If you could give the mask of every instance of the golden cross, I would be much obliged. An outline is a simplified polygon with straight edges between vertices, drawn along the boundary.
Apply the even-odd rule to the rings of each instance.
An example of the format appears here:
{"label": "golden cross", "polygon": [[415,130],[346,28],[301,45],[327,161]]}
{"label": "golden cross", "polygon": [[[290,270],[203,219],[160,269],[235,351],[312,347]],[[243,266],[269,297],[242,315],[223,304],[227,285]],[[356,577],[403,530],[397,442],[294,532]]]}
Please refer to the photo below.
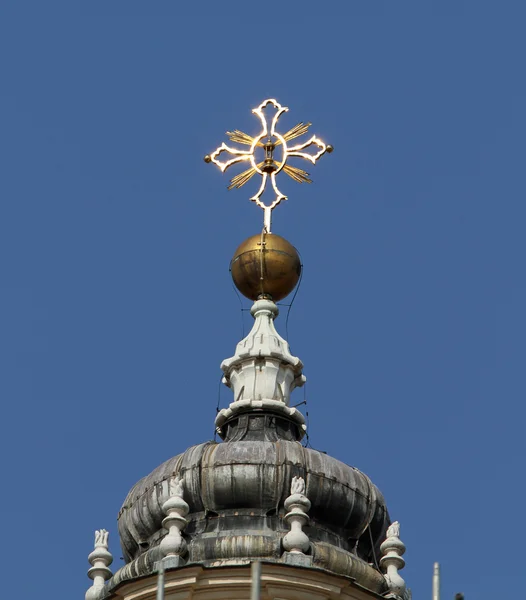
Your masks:
{"label": "golden cross", "polygon": [[[254,137],[238,130],[226,132],[231,141],[250,147],[249,150],[230,147],[223,142],[213,153],[204,157],[205,162],[216,164],[223,172],[233,165],[242,162],[250,162],[250,168],[232,178],[228,189],[239,188],[246,184],[256,173],[262,176],[261,184],[256,194],[249,199],[255,203],[264,210],[264,230],[270,234],[272,210],[283,200],[288,198],[278,189],[276,181],[276,175],[283,171],[298,183],[311,183],[312,181],[306,171],[287,164],[288,158],[292,156],[298,157],[308,160],[314,164],[323,154],[333,152],[333,147],[324,143],[316,136],[294,146],[288,146],[289,141],[306,134],[311,124],[301,122],[287,132],[282,134],[276,131],[277,123],[281,115],[289,109],[280,105],[275,99],[267,99],[251,111],[261,120],[262,131]],[[269,178],[275,195],[274,201],[267,205],[262,199]],[[266,116],[262,111],[271,103],[276,110],[269,127]],[[256,164],[256,148],[262,148],[264,153],[264,160]],[[224,151],[235,157],[223,162],[219,158]],[[319,149],[314,155],[302,151],[314,145]],[[276,160],[274,153],[281,146],[281,160]]]}

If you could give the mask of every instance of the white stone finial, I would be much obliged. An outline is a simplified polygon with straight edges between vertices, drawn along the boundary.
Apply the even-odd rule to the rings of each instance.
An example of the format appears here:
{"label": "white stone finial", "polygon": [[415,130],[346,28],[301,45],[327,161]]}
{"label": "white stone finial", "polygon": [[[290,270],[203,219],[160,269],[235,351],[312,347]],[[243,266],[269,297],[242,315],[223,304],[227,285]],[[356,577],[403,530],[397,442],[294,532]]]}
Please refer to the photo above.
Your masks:
{"label": "white stone finial", "polygon": [[182,565],[183,557],[187,550],[187,545],[181,533],[187,524],[187,520],[185,518],[189,511],[189,505],[183,500],[183,479],[180,477],[175,477],[169,483],[169,498],[164,502],[162,507],[165,514],[167,515],[162,522],[163,527],[168,530],[168,534],[163,538],[160,545],[160,549],[162,557],[177,557]]}
{"label": "white stone finial", "polygon": [[406,589],[406,585],[404,580],[400,575],[398,571],[402,569],[405,565],[405,560],[401,557],[405,553],[406,547],[399,538],[400,532],[400,523],[397,521],[390,525],[386,533],[386,540],[381,544],[380,549],[382,553],[380,564],[389,587],[388,597],[404,597],[404,593]]}
{"label": "white stone finial", "polygon": [[93,583],[86,593],[85,600],[96,600],[99,596],[100,591],[104,588],[104,583],[113,575],[109,567],[113,561],[112,555],[108,549],[108,540],[109,532],[103,529],[95,531],[95,538],[94,549],[87,558],[92,566],[88,571],[88,577],[93,580]]}
{"label": "white stone finial", "polygon": [[394,521],[388,528],[386,534],[386,539],[392,537],[394,537],[399,538],[400,534],[400,524],[398,521]]}
{"label": "white stone finial", "polygon": [[285,501],[285,507],[288,512],[283,519],[290,525],[290,532],[285,535],[283,539],[283,545],[286,551],[293,553],[300,553],[305,554],[310,548],[310,542],[308,537],[303,531],[303,527],[309,522],[308,512],[312,504],[304,494],[305,490],[305,480],[301,477],[293,477],[291,484],[291,494]]}
{"label": "white stone finial", "polygon": [[170,496],[176,496],[182,498],[184,494],[183,477],[176,477],[169,481]]}
{"label": "white stone finial", "polygon": [[302,496],[305,492],[305,482],[303,478],[301,477],[293,477],[291,484],[291,495],[301,494]]}
{"label": "white stone finial", "polygon": [[291,391],[305,383],[306,379],[302,373],[303,365],[300,359],[292,355],[288,343],[277,332],[274,325],[274,320],[280,313],[275,303],[268,299],[258,299],[252,306],[251,313],[255,320],[252,330],[237,346],[234,356],[223,361],[221,367],[224,373],[223,383],[232,389],[234,394],[234,402],[226,409],[221,410],[216,419],[216,427],[220,430],[221,426],[237,412],[245,411],[252,408],[272,410],[274,412],[280,412],[297,422],[303,432],[306,428],[304,418],[296,408],[289,407]]}

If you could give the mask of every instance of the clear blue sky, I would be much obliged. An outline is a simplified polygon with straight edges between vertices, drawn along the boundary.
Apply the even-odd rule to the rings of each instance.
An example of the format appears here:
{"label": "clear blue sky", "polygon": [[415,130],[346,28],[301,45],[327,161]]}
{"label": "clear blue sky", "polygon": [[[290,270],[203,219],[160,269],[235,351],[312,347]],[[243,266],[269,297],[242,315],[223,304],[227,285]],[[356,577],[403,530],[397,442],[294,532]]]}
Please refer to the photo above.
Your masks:
{"label": "clear blue sky", "polygon": [[[275,212],[274,231],[288,237],[303,254],[304,278],[288,323],[292,350],[305,362],[311,444],[366,472],[385,494],[392,517],[401,521],[407,550],[405,575],[417,599],[429,598],[433,560],[442,562],[444,600],[463,590],[468,600],[518,597],[524,590],[524,508],[526,309],[525,254],[525,2],[449,1],[232,2],[3,0],[0,10],[0,182],[2,482],[3,597],[80,599],[90,583],[85,574],[95,528],[109,528],[115,569],[121,565],[115,517],[130,487],[164,460],[212,436],[221,360],[231,355],[241,334],[239,302],[232,289],[227,266],[237,244],[261,229],[261,212],[247,200],[250,189],[226,192],[228,178],[201,160],[233,127],[256,132],[250,110],[270,95],[291,108],[286,124],[307,120],[337,150],[311,170],[315,184],[287,186],[290,200]],[[220,403],[231,401],[225,388]]]}

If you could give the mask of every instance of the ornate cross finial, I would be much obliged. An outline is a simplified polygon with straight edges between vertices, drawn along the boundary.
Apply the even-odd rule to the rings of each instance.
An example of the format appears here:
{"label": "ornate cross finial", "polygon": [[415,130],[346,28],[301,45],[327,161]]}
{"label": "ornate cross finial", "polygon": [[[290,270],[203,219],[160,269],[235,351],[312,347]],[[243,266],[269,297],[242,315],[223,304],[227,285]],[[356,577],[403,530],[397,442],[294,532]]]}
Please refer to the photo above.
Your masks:
{"label": "ornate cross finial", "polygon": [[[250,149],[232,148],[223,142],[212,154],[205,156],[204,161],[216,164],[223,172],[233,165],[240,162],[250,162],[251,167],[231,179],[228,189],[239,188],[246,184],[256,173],[262,176],[261,184],[256,194],[249,198],[264,210],[264,227],[267,233],[270,233],[272,210],[283,200],[288,199],[278,188],[276,182],[276,175],[282,171],[299,183],[312,183],[308,173],[287,163],[289,157],[294,156],[309,160],[313,165],[325,152],[332,153],[333,147],[324,143],[316,136],[294,146],[288,146],[288,142],[307,133],[311,123],[305,123],[301,122],[284,134],[277,133],[276,128],[280,116],[289,109],[280,105],[275,99],[267,99],[252,111],[261,120],[262,130],[254,137],[238,130],[226,132],[231,141],[250,147]],[[267,205],[262,199],[269,177],[275,196],[274,200]],[[263,111],[270,103],[276,110],[269,127],[266,116]],[[256,148],[261,148],[263,152],[263,161],[256,162]],[[235,157],[223,162],[219,158],[224,151]],[[318,149],[314,155],[301,151],[315,145]],[[277,160],[274,154],[279,147],[280,160]]]}

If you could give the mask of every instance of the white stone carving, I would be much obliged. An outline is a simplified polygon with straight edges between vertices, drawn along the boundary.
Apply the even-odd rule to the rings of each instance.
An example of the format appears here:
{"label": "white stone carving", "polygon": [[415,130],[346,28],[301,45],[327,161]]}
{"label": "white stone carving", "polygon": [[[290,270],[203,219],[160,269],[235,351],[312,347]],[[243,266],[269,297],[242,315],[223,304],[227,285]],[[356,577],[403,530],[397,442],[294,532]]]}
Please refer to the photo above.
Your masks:
{"label": "white stone carving", "polygon": [[184,492],[183,480],[182,477],[175,477],[169,481],[170,496],[175,496],[183,498]]}
{"label": "white stone carving", "polygon": [[291,486],[291,495],[302,494],[302,496],[305,492],[305,482],[303,478],[301,477],[295,477],[292,479]]}
{"label": "white stone carving", "polygon": [[189,511],[189,505],[183,500],[183,480],[180,476],[169,481],[169,498],[164,502],[162,507],[165,514],[167,515],[162,522],[163,527],[168,530],[168,534],[163,538],[160,545],[160,549],[162,557],[176,556],[181,558],[186,554],[187,548],[186,542],[182,536],[181,532],[187,524],[186,516]]}
{"label": "white stone carving", "polygon": [[224,373],[223,383],[232,389],[234,394],[234,402],[226,409],[221,410],[216,419],[216,425],[219,429],[224,422],[238,412],[255,408],[267,409],[280,412],[294,419],[305,431],[305,420],[297,409],[289,407],[291,393],[294,388],[302,386],[307,381],[302,373],[303,365],[300,359],[292,355],[288,343],[277,332],[274,325],[274,320],[280,313],[275,303],[267,299],[261,299],[254,302],[250,312],[255,320],[251,331],[237,346],[234,356],[223,361],[221,367]]}
{"label": "white stone carving", "polygon": [[287,552],[305,554],[310,548],[310,542],[308,537],[303,531],[303,527],[309,522],[308,512],[312,504],[304,494],[305,490],[305,482],[303,478],[299,477],[293,477],[291,484],[291,494],[285,501],[285,507],[288,512],[283,519],[290,525],[290,532],[285,535],[283,539],[283,546]]}
{"label": "white stone carving", "polygon": [[400,532],[400,524],[396,520],[388,529],[386,533],[386,539],[380,547],[382,554],[380,564],[389,587],[389,591],[386,597],[398,597],[403,598],[406,588],[405,580],[400,576],[399,572],[405,565],[405,560],[401,557],[405,553],[406,547],[399,538]]}
{"label": "white stone carving", "polygon": [[93,584],[87,591],[85,596],[86,600],[96,600],[104,586],[105,581],[111,577],[112,573],[109,567],[113,561],[112,555],[108,549],[108,540],[109,532],[103,529],[95,531],[95,538],[94,549],[87,558],[92,566],[88,571],[88,577],[93,580]]}
{"label": "white stone carving", "polygon": [[94,547],[96,548],[101,547],[108,548],[109,531],[103,529],[95,531],[95,542]]}
{"label": "white stone carving", "polygon": [[386,535],[386,539],[392,537],[394,537],[399,538],[400,534],[400,524],[397,520],[391,524],[387,530]]}

